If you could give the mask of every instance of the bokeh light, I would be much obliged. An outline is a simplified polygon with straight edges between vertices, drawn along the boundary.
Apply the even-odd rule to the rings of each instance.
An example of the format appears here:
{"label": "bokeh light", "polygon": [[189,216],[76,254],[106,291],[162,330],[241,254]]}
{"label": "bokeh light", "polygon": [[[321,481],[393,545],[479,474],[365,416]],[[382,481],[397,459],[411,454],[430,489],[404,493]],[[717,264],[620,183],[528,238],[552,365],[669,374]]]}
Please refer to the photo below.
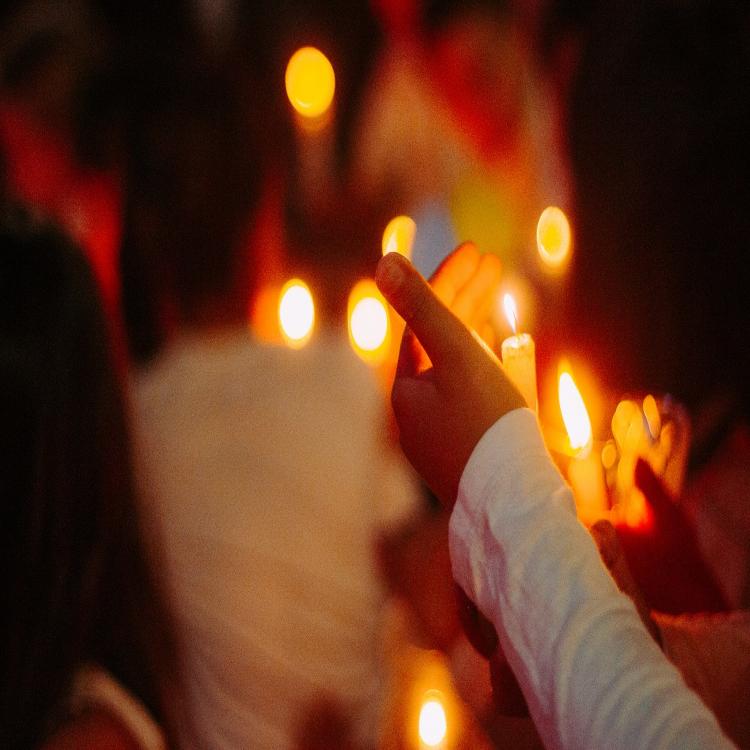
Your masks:
{"label": "bokeh light", "polygon": [[285,341],[291,348],[299,348],[305,345],[310,339],[314,325],[315,313],[313,298],[308,286],[302,281],[298,279],[292,279],[285,284],[281,291],[279,299],[279,323]]}
{"label": "bokeh light", "polygon": [[318,118],[325,114],[331,105],[335,91],[335,76],[333,68],[327,57],[319,49],[312,47],[303,47],[295,52],[290,59],[286,69],[285,82],[287,95],[291,104],[300,115],[307,118]]}
{"label": "bokeh light", "polygon": [[388,313],[384,299],[377,288],[374,281],[370,279],[364,279],[357,283],[350,294],[348,305],[348,324],[350,341],[355,353],[370,364],[377,364],[383,361],[388,349],[390,329]]}
{"label": "bokeh light", "polygon": [[430,691],[426,696],[421,708],[419,716],[419,737],[422,743],[430,747],[437,747],[442,743],[446,736],[447,732],[447,722],[446,713],[444,708],[438,691]]}
{"label": "bokeh light", "polygon": [[571,244],[571,231],[568,219],[564,212],[559,207],[551,206],[544,209],[539,218],[536,232],[537,246],[540,257],[546,266],[553,269],[559,269],[565,262],[570,254]]}
{"label": "bokeh light", "polygon": [[405,215],[400,215],[395,217],[389,222],[384,231],[382,239],[382,254],[385,255],[391,252],[396,252],[402,255],[408,259],[411,259],[413,246],[416,234],[417,226],[413,219]]}

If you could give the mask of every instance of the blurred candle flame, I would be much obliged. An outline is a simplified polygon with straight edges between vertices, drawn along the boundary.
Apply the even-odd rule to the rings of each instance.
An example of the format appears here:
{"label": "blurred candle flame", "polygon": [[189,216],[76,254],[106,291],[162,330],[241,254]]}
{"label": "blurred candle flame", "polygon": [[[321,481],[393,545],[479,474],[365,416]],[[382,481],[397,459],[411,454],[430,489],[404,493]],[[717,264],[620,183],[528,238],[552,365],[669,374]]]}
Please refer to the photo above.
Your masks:
{"label": "blurred candle flame", "polygon": [[426,695],[419,714],[419,737],[422,743],[430,747],[437,747],[443,742],[447,733],[447,721],[446,714],[439,691],[429,691]]}
{"label": "blurred candle flame", "polygon": [[559,374],[558,389],[558,398],[562,416],[572,449],[577,452],[585,452],[592,444],[592,430],[590,418],[581,394],[570,372],[564,370]]}
{"label": "blurred candle flame", "polygon": [[279,298],[279,321],[282,334],[288,346],[292,348],[300,348],[308,342],[311,336],[314,324],[315,312],[313,297],[307,285],[299,279],[291,279],[282,288]]}
{"label": "blurred candle flame", "polygon": [[512,295],[508,293],[506,293],[503,298],[503,305],[506,317],[512,330],[514,335],[516,335],[518,331],[518,314],[515,301]]}
{"label": "blurred candle flame", "polygon": [[357,283],[350,294],[348,305],[348,318],[350,342],[354,350],[362,359],[371,364],[378,364],[383,360],[387,352],[390,327],[387,309],[383,298],[372,279],[364,279]]}
{"label": "blurred candle flame", "polygon": [[536,235],[538,252],[543,262],[549,267],[555,269],[560,268],[569,256],[571,245],[571,231],[568,219],[564,212],[559,207],[549,206],[542,212],[538,221]]}
{"label": "blurred candle flame", "polygon": [[416,224],[413,219],[405,215],[400,215],[395,217],[389,222],[384,231],[382,241],[382,253],[385,255],[391,252],[396,252],[411,260],[412,251],[416,232]]}
{"label": "blurred candle flame", "polygon": [[296,111],[305,118],[319,118],[326,113],[332,103],[335,91],[335,76],[333,68],[329,60],[321,51],[316,48],[307,46],[299,49],[292,55],[287,66],[285,76],[286,91],[290,102]]}

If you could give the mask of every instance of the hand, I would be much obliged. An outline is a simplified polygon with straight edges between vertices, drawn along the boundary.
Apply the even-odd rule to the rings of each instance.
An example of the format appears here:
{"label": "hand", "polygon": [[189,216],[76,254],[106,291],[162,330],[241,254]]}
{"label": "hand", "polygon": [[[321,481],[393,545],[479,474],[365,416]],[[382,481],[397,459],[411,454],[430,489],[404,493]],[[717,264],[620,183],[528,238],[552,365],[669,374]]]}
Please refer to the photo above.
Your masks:
{"label": "hand", "polygon": [[310,703],[298,719],[295,734],[296,738],[294,746],[297,750],[355,750],[355,745],[351,737],[352,733],[351,723],[338,699],[321,694]]}
{"label": "hand", "polygon": [[637,584],[650,608],[663,613],[676,614],[695,612],[719,612],[728,610],[727,602],[713,572],[704,559],[693,524],[682,504],[670,496],[647,462],[639,459],[635,471],[636,485],[645,496],[651,513],[651,521],[649,527],[635,529],[619,525],[617,531],[627,563]]}
{"label": "hand", "polygon": [[[392,395],[392,404],[400,432],[400,440],[404,453],[440,500],[450,509],[454,504],[461,475],[476,444],[489,427],[505,414],[525,405],[523,398],[504,373],[498,359],[492,353],[440,299],[436,293],[406,259],[393,252],[381,258],[375,279],[381,291],[409,327],[404,334]],[[466,319],[476,318],[491,291],[477,279],[488,273],[486,263],[471,245],[462,245],[447,259],[433,280],[440,295]]]}
{"label": "hand", "polygon": [[379,539],[378,552],[385,579],[395,594],[401,597],[409,606],[420,635],[426,646],[448,652],[462,632],[454,596],[448,538],[448,512],[441,511],[437,513],[422,514],[414,523],[394,534],[384,535]]}
{"label": "hand", "polygon": [[430,284],[438,299],[456,315],[469,329],[478,333],[489,348],[493,348],[495,341],[494,329],[490,323],[490,316],[495,305],[502,273],[502,265],[498,257],[492,254],[481,255],[474,243],[467,242],[458,246],[440,265],[430,279]]}

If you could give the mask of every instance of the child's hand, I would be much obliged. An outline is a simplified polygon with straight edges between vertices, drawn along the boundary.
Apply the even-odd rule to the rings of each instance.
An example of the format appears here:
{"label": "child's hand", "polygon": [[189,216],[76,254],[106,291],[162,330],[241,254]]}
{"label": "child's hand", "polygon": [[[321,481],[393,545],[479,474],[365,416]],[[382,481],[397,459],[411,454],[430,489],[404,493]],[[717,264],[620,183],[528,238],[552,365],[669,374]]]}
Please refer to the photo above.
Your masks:
{"label": "child's hand", "polygon": [[[480,319],[482,310],[489,311],[497,284],[489,283],[494,276],[493,263],[482,259],[472,245],[462,245],[448,258],[434,276],[434,291],[408,261],[394,253],[386,255],[378,265],[376,280],[382,293],[407,323],[408,328],[404,335],[392,395],[393,407],[400,431],[400,440],[404,453],[442,502],[450,509],[455,503],[459,481],[472,451],[486,430],[503,415],[525,405],[522,397],[504,373],[498,359],[456,315],[471,323]],[[440,296],[455,310],[450,311]]]}

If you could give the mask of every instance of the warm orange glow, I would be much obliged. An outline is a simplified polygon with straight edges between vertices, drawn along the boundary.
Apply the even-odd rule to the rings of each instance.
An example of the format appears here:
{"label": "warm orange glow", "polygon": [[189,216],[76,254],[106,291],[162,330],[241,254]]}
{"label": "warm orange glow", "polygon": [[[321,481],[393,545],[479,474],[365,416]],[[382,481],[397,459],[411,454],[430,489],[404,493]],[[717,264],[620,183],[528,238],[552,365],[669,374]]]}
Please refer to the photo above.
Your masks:
{"label": "warm orange glow", "polygon": [[335,75],[331,63],[321,51],[313,47],[303,47],[293,54],[286,68],[285,80],[287,96],[294,109],[302,116],[308,118],[319,118],[328,110],[333,100],[335,89]]}
{"label": "warm orange glow", "polygon": [[515,300],[511,294],[506,293],[503,298],[503,305],[506,317],[514,335],[518,333],[518,314]]}
{"label": "warm orange glow", "polygon": [[558,398],[561,412],[571,447],[574,451],[581,452],[587,451],[590,447],[592,442],[592,429],[590,419],[585,404],[572,376],[567,370],[563,369],[559,376],[558,387]]}
{"label": "warm orange glow", "polygon": [[648,430],[652,441],[656,440],[660,437],[661,427],[661,417],[658,405],[654,396],[650,394],[643,399],[642,410],[647,423]]}
{"label": "warm orange glow", "polygon": [[349,296],[348,309],[349,336],[352,347],[361,358],[371,364],[379,364],[384,358],[387,352],[390,335],[390,328],[388,314],[385,301],[372,279],[364,279],[356,284]]}
{"label": "warm orange glow", "polygon": [[561,267],[568,257],[571,249],[571,231],[569,222],[564,212],[556,206],[551,206],[544,209],[538,221],[536,234],[538,251],[542,260],[548,267],[556,269]]}
{"label": "warm orange glow", "polygon": [[618,459],[618,452],[614,441],[610,440],[603,447],[601,453],[601,460],[603,467],[607,470],[613,469]]}
{"label": "warm orange glow", "polygon": [[292,279],[285,284],[281,291],[278,310],[280,327],[287,345],[293,348],[299,348],[305,345],[310,339],[314,325],[315,313],[312,295],[307,285],[299,279]]}
{"label": "warm orange glow", "polygon": [[419,737],[422,743],[429,747],[438,747],[446,737],[447,731],[447,720],[441,693],[433,690],[425,694],[419,717]]}
{"label": "warm orange glow", "polygon": [[391,252],[396,252],[411,260],[412,251],[417,228],[415,222],[409,216],[401,215],[395,217],[389,222],[384,231],[382,239],[382,253],[385,255]]}
{"label": "warm orange glow", "polygon": [[620,521],[633,528],[646,526],[650,523],[649,512],[645,498],[635,484],[635,469],[639,458],[648,461],[659,475],[659,471],[654,464],[658,456],[658,444],[654,436],[661,434],[661,419],[657,403],[653,396],[647,396],[642,403],[629,399],[623,399],[617,406],[611,422],[612,432],[619,456],[615,477],[616,494],[618,502],[615,507]]}
{"label": "warm orange glow", "polygon": [[372,297],[368,297],[359,301],[353,309],[350,323],[353,338],[358,347],[366,351],[373,351],[379,348],[385,339],[388,325],[387,313],[381,301]]}

